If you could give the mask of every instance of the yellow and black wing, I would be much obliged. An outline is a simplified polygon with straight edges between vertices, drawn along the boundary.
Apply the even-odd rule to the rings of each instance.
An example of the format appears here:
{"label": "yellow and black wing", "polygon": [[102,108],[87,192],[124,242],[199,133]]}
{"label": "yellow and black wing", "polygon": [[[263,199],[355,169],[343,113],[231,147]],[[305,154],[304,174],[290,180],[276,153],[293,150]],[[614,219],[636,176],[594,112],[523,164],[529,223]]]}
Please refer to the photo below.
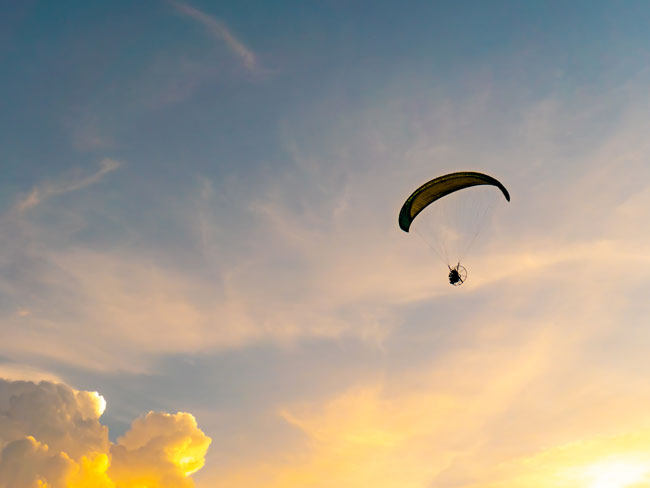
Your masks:
{"label": "yellow and black wing", "polygon": [[399,216],[399,225],[402,230],[409,232],[411,224],[417,215],[429,205],[439,199],[451,193],[470,187],[480,185],[491,185],[500,189],[507,201],[510,201],[510,196],[506,188],[496,179],[488,175],[477,172],[455,172],[434,179],[426,183],[421,186],[411,194],[402,207]]}

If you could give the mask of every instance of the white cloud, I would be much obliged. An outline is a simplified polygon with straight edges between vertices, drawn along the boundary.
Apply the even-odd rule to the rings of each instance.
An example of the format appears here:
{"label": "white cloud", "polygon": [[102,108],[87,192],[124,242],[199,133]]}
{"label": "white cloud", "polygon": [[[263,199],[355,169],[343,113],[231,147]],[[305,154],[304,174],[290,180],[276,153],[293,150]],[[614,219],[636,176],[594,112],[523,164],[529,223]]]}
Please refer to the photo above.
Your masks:
{"label": "white cloud", "polygon": [[[238,348],[265,341],[284,344],[307,338],[359,338],[380,348],[404,321],[404,307],[458,297],[480,297],[509,290],[512,303],[526,301],[531,293],[537,293],[534,283],[570,282],[574,288],[566,292],[578,300],[592,292],[616,298],[623,264],[635,272],[628,278],[638,285],[648,278],[646,228],[648,171],[641,156],[648,148],[644,121],[637,113],[622,117],[611,133],[575,156],[574,165],[559,176],[559,165],[519,165],[521,149],[508,140],[499,156],[489,158],[481,167],[504,180],[512,195],[512,203],[503,206],[492,231],[468,259],[469,281],[457,290],[447,285],[445,268],[415,236],[405,234],[397,228],[397,213],[405,197],[422,181],[478,157],[481,149],[428,135],[465,126],[468,121],[492,121],[481,96],[471,110],[444,110],[450,121],[420,118],[414,139],[395,134],[395,120],[410,120],[410,111],[397,112],[391,103],[373,110],[319,138],[325,149],[302,143],[300,129],[285,130],[287,149],[293,158],[292,164],[272,172],[259,183],[231,179],[222,186],[204,179],[179,214],[164,216],[186,231],[182,252],[173,240],[156,242],[155,257],[125,242],[96,248],[71,244],[58,228],[32,229],[24,237],[9,226],[3,234],[8,242],[3,247],[5,264],[22,263],[14,275],[0,274],[0,289],[21,307],[1,311],[4,338],[0,353],[19,363],[30,357],[47,357],[92,368],[146,371],[156,355]],[[71,189],[98,180],[100,173],[53,187]],[[563,120],[560,103],[543,116]],[[509,283],[523,285],[510,291]],[[193,267],[185,266],[191,254]],[[29,281],[20,274],[30,271]],[[517,140],[518,126],[511,136]],[[56,245],[47,245],[56,236]]]}
{"label": "white cloud", "polygon": [[256,71],[258,68],[256,57],[253,51],[251,50],[232,34],[224,22],[197,9],[185,3],[172,1],[172,5],[181,13],[195,20],[205,26],[212,36],[226,43],[230,50],[239,57],[246,68],[251,71]]}
{"label": "white cloud", "polygon": [[[475,488],[552,486],[555,479],[535,453],[551,452],[554,456],[575,439],[587,443],[648,428],[646,379],[649,371],[647,321],[650,310],[646,295],[650,280],[649,185],[647,115],[625,110],[607,132],[595,135],[563,152],[554,141],[575,121],[559,101],[532,110],[536,122],[524,127],[537,144],[519,141],[517,127],[495,154],[485,154],[480,145],[458,139],[453,143],[435,138],[445,127],[422,127],[423,137],[405,149],[381,123],[408,118],[384,112],[372,114],[372,124],[348,120],[349,135],[318,134],[321,147],[301,147],[300,131],[288,138],[295,165],[272,173],[256,193],[243,235],[249,260],[228,274],[228,289],[248,307],[268,302],[256,324],[268,324],[277,312],[279,326],[295,323],[296,334],[314,335],[308,328],[328,317],[331,334],[342,339],[369,327],[364,318],[375,316],[379,340],[387,352],[377,371],[378,385],[357,385],[329,398],[283,406],[282,418],[297,428],[304,442],[260,459],[242,459],[239,465],[215,470],[205,478],[226,487],[264,486],[429,486]],[[504,180],[512,195],[512,202],[502,210],[483,243],[469,259],[470,281],[457,290],[445,283],[445,270],[418,240],[397,230],[397,210],[410,191],[428,178],[474,163]],[[597,463],[607,450],[604,441],[598,453],[580,450],[580,463]],[[393,354],[402,346],[414,371],[405,372]],[[208,227],[203,220],[203,237],[218,243],[219,226]],[[473,122],[501,124],[484,113],[472,113]],[[450,109],[450,127],[463,125]],[[427,346],[431,348],[429,362],[421,359]],[[257,241],[248,229],[257,229]],[[650,446],[646,435],[641,448]]]}
{"label": "white cloud", "polygon": [[19,211],[24,211],[37,206],[50,198],[67,193],[79,190],[83,188],[97,183],[107,174],[119,168],[123,163],[109,158],[105,158],[99,163],[100,167],[99,170],[89,175],[82,175],[64,180],[42,183],[34,187],[31,192],[16,203],[15,208]]}

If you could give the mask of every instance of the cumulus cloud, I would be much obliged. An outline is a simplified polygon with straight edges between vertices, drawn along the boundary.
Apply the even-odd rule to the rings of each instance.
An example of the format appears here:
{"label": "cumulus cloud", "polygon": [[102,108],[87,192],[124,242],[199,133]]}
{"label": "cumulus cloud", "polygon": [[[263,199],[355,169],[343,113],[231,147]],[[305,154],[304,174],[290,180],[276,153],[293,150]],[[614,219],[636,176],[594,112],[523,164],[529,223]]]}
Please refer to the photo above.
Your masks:
{"label": "cumulus cloud", "polygon": [[89,175],[82,175],[65,180],[49,182],[35,186],[30,193],[22,198],[17,202],[16,207],[19,211],[24,211],[37,206],[48,199],[59,195],[75,191],[99,182],[105,175],[119,168],[123,163],[109,158],[104,158],[100,163],[97,171]]}
{"label": "cumulus cloud", "polygon": [[30,488],[34,487],[67,488],[87,487],[102,488],[129,488],[145,486],[149,488],[190,488],[194,485],[190,475],[203,467],[204,458],[211,441],[198,427],[194,417],[188,413],[171,414],[152,412],[134,422],[131,429],[115,443],[109,442],[108,429],[99,420],[105,408],[105,401],[98,393],[74,390],[66,385],[43,381],[38,383],[0,379],[0,488]]}

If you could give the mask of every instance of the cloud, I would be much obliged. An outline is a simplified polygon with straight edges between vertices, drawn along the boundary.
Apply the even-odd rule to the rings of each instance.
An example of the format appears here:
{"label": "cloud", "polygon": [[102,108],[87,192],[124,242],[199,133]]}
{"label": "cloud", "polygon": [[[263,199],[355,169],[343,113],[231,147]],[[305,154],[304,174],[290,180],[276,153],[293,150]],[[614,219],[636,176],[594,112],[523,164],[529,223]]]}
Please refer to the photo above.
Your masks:
{"label": "cloud", "polygon": [[109,471],[110,477],[125,486],[137,485],[145,480],[153,486],[166,486],[175,487],[194,486],[189,476],[203,467],[205,454],[211,441],[198,428],[193,416],[186,413],[180,413],[173,415],[150,412],[146,416],[136,420],[129,431],[111,449],[113,463]]}
{"label": "cloud", "polygon": [[104,399],[96,392],[78,391],[65,385],[46,382],[35,383],[0,379],[0,488],[31,488],[35,486],[46,486],[52,488],[133,488],[143,486],[151,488],[189,488],[195,485],[189,476],[202,467],[210,441],[198,427],[193,416],[187,413],[170,414],[151,412],[134,422],[131,429],[115,443],[109,441],[108,430],[99,420],[105,408]]}
{"label": "cloud", "polygon": [[[158,355],[241,348],[260,342],[291,344],[306,338],[356,338],[380,349],[408,318],[409,308],[427,304],[439,307],[447,300],[510,293],[509,307],[524,307],[530,296],[542,292],[541,283],[562,290],[576,302],[593,295],[614,300],[622,280],[640,290],[650,274],[647,258],[647,221],[650,196],[646,183],[650,172],[641,156],[649,150],[644,123],[632,114],[621,118],[611,134],[576,156],[570,173],[560,175],[558,165],[513,167],[507,162],[522,159],[508,143],[490,172],[506,181],[514,198],[498,215],[493,230],[469,258],[469,281],[455,290],[446,283],[446,270],[416,237],[402,233],[395,223],[402,201],[419,183],[477,155],[468,144],[455,149],[426,134],[442,132],[440,120],[421,126],[415,139],[397,137],[391,125],[397,119],[408,119],[408,111],[388,118],[385,105],[346,123],[332,134],[322,134],[325,151],[295,128],[286,143],[292,162],[261,179],[229,180],[225,185],[204,180],[196,192],[164,216],[165,226],[183,229],[181,242],[176,235],[147,243],[146,247],[132,246],[133,240],[146,242],[145,229],[132,227],[117,233],[119,240],[98,245],[70,241],[59,222],[38,223],[23,236],[12,227],[3,228],[2,262],[6,263],[0,278],[0,288],[17,306],[1,311],[4,338],[0,352],[15,362],[44,358],[105,370],[117,367],[146,372]],[[463,126],[466,122],[450,107],[450,127]],[[489,112],[467,110],[469,120],[488,118]],[[615,314],[604,311],[595,323]],[[635,272],[624,277],[622,265]],[[440,315],[439,322],[452,320]]]}
{"label": "cloud", "polygon": [[55,383],[61,383],[61,378],[50,372],[36,368],[35,367],[23,364],[7,363],[0,363],[0,378],[4,378],[13,380],[17,380],[38,382],[43,380]]}
{"label": "cloud", "polygon": [[181,13],[195,20],[203,25],[207,28],[211,35],[220,40],[224,41],[231,51],[240,58],[245,67],[251,71],[256,71],[258,67],[255,54],[233,35],[227,27],[222,21],[199,10],[185,3],[172,1],[172,5]]}
{"label": "cloud", "polygon": [[74,468],[74,462],[66,455],[62,453],[51,453],[47,446],[39,442],[32,436],[25,436],[6,445],[2,451],[2,457],[0,461],[0,488],[30,488],[36,486],[50,486],[58,488],[66,487],[66,481],[70,476]]}
{"label": "cloud", "polygon": [[100,167],[98,171],[92,174],[69,179],[64,181],[60,181],[43,183],[34,187],[28,195],[20,199],[14,207],[19,211],[24,211],[35,207],[52,197],[76,191],[99,182],[105,175],[119,168],[123,163],[109,158],[104,158],[100,163]]}
{"label": "cloud", "polygon": [[583,439],[556,446],[547,447],[532,455],[517,457],[490,467],[487,476],[492,480],[472,485],[478,488],[496,488],[505,484],[514,488],[542,488],[548,486],[554,486],[558,488],[603,488],[607,487],[626,488],[640,488],[650,486],[650,430],[644,427],[610,436],[596,435]]}
{"label": "cloud", "polygon": [[520,342],[502,346],[501,355],[488,348],[448,352],[440,359],[398,374],[382,373],[375,382],[354,386],[333,396],[315,401],[297,402],[280,408],[279,415],[302,434],[303,442],[272,457],[240,468],[224,469],[224,474],[213,476],[224,487],[264,486],[283,488],[309,486],[313,488],[335,486],[349,487],[370,486],[389,488],[400,486],[423,487],[449,466],[460,452],[472,445],[472,437],[480,434],[486,424],[500,415],[504,406],[517,399],[527,384],[549,368],[547,354],[550,344],[546,338],[533,333]]}
{"label": "cloud", "polygon": [[476,336],[455,350],[447,349],[423,364],[413,361],[407,371],[395,371],[394,362],[373,381],[354,386],[322,399],[292,402],[279,410],[280,417],[299,432],[302,440],[264,458],[226,467],[208,479],[226,488],[239,488],[262,485],[274,488],[339,486],[391,488],[402,486],[450,488],[492,488],[511,486],[518,488],[588,488],[609,486],[626,487],[604,482],[613,479],[642,482],[650,472],[650,436],[647,408],[650,397],[640,381],[638,387],[631,386],[626,376],[581,368],[584,359],[576,354],[588,334],[576,342],[567,340],[563,330],[570,322],[551,329],[547,322],[560,318],[561,314],[502,327],[503,317],[484,317]]}

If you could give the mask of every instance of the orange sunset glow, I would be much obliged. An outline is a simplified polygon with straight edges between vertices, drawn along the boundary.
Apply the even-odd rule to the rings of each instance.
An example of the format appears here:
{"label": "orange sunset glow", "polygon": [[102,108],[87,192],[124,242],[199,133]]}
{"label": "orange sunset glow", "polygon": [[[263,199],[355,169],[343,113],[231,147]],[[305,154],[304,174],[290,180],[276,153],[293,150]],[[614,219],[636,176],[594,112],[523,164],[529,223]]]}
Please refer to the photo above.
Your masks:
{"label": "orange sunset glow", "polygon": [[212,0],[85,1],[0,0],[0,488],[650,488],[650,27],[650,2],[595,0],[410,0],[234,1]]}

